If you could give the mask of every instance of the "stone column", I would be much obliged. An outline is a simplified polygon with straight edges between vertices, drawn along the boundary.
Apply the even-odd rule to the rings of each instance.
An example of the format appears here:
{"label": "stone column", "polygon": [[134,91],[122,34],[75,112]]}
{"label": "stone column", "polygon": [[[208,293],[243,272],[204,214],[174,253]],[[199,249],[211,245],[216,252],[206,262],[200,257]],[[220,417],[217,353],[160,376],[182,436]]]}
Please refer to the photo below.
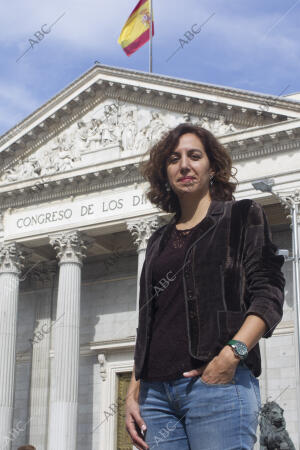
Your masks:
{"label": "stone column", "polygon": [[[138,259],[137,284],[136,309],[137,313],[139,310],[139,304],[140,278],[145,258],[145,256],[148,240],[155,230],[164,224],[161,219],[157,214],[153,216],[147,217],[136,220],[127,220],[127,227],[131,233],[135,238],[134,243],[137,247]],[[138,326],[138,313],[136,321]]]}
{"label": "stone column", "polygon": [[76,450],[77,426],[78,392],[79,358],[80,310],[81,276],[82,259],[87,248],[79,231],[73,231],[50,236],[50,242],[56,251],[59,262],[59,279],[56,318],[56,324],[53,328],[54,342],[54,369],[53,394],[51,402],[50,423],[48,442],[48,450]]}
{"label": "stone column", "polygon": [[[299,274],[300,268],[300,189],[297,188],[285,193],[281,191],[275,194],[277,198],[279,198],[280,202],[289,213],[287,216],[291,220],[291,224],[293,244],[293,253],[292,257],[293,263],[293,290],[294,326],[294,334],[296,358],[295,364],[296,370],[296,377],[295,381],[296,387],[296,398],[300,399],[300,272]],[[297,413],[297,420],[295,421],[299,426],[300,420],[300,403],[298,399],[296,403]],[[296,424],[297,430],[297,436],[298,444],[300,444],[300,428]]]}
{"label": "stone column", "polygon": [[15,243],[0,245],[0,448],[7,450],[11,448],[10,433],[12,431],[13,417],[14,386],[15,372],[16,350],[17,316],[19,289],[19,277],[23,264],[24,257],[21,252],[21,247]]}
{"label": "stone column", "polygon": [[51,321],[51,306],[52,302],[54,278],[57,270],[57,262],[53,263],[42,263],[30,272],[30,278],[34,286],[38,291],[38,296],[36,314],[36,325],[32,342],[32,361],[31,376],[30,399],[30,417],[29,440],[30,444],[41,450],[46,450],[47,445],[48,412],[49,404],[50,352],[50,339],[52,326],[56,326]]}

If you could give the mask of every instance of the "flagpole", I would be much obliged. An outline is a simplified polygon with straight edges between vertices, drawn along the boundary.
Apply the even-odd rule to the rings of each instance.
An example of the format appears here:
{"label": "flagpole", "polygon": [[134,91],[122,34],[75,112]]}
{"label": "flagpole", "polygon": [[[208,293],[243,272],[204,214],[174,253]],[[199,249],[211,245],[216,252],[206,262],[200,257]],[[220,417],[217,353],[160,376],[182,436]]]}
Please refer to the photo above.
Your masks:
{"label": "flagpole", "polygon": [[151,74],[152,70],[152,1],[154,0],[149,0],[150,17],[149,40],[149,71]]}

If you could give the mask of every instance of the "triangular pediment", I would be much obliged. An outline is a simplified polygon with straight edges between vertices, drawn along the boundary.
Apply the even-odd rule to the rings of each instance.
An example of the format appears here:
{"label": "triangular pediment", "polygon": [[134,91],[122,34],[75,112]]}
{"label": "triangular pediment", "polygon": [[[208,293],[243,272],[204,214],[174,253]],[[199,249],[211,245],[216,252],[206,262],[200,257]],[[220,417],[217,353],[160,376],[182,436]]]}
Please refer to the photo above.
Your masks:
{"label": "triangular pediment", "polygon": [[155,75],[101,66],[92,69],[9,132],[0,138],[0,152],[2,170],[0,174],[0,187],[31,180],[50,178],[66,173],[68,177],[78,174],[82,169],[87,173],[98,169],[103,165],[124,165],[133,158],[144,153],[164,132],[180,123],[186,121],[201,125],[220,137],[227,136],[226,140],[242,131],[279,123],[300,117],[300,104],[294,101],[272,98],[258,94]]}
{"label": "triangular pediment", "polygon": [[53,175],[89,167],[104,163],[125,160],[131,157],[144,154],[150,146],[156,142],[164,132],[185,121],[189,121],[202,126],[208,129],[218,136],[238,131],[232,123],[226,123],[223,116],[211,120],[207,117],[200,117],[186,113],[172,112],[170,111],[113,99],[107,99],[90,111],[84,114],[67,128],[30,153],[5,171],[0,178],[0,185],[40,177],[45,178]]}

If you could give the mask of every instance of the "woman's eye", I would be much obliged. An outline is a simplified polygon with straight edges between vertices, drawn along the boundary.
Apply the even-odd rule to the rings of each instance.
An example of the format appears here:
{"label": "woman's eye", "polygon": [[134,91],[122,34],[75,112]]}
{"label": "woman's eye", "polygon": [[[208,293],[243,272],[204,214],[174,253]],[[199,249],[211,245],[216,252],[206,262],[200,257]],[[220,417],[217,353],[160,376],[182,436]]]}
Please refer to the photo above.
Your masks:
{"label": "woman's eye", "polygon": [[[171,156],[173,157],[169,157],[168,161],[170,162],[168,163],[172,163],[178,161],[179,158],[175,156]],[[190,156],[190,158],[195,159],[196,159],[196,160],[201,158],[201,155],[199,154],[194,154]]]}

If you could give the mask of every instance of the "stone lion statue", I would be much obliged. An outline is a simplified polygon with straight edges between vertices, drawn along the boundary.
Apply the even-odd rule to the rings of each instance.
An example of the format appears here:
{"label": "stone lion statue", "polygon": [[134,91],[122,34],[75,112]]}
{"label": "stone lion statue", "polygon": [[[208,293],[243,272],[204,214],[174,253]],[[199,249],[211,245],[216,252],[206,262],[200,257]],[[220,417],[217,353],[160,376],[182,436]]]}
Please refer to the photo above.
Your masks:
{"label": "stone lion statue", "polygon": [[260,417],[259,421],[260,431],[260,450],[296,450],[294,445],[290,438],[288,433],[285,428],[286,428],[286,423],[283,414],[284,410],[275,401],[271,401],[264,404],[260,411]]}

